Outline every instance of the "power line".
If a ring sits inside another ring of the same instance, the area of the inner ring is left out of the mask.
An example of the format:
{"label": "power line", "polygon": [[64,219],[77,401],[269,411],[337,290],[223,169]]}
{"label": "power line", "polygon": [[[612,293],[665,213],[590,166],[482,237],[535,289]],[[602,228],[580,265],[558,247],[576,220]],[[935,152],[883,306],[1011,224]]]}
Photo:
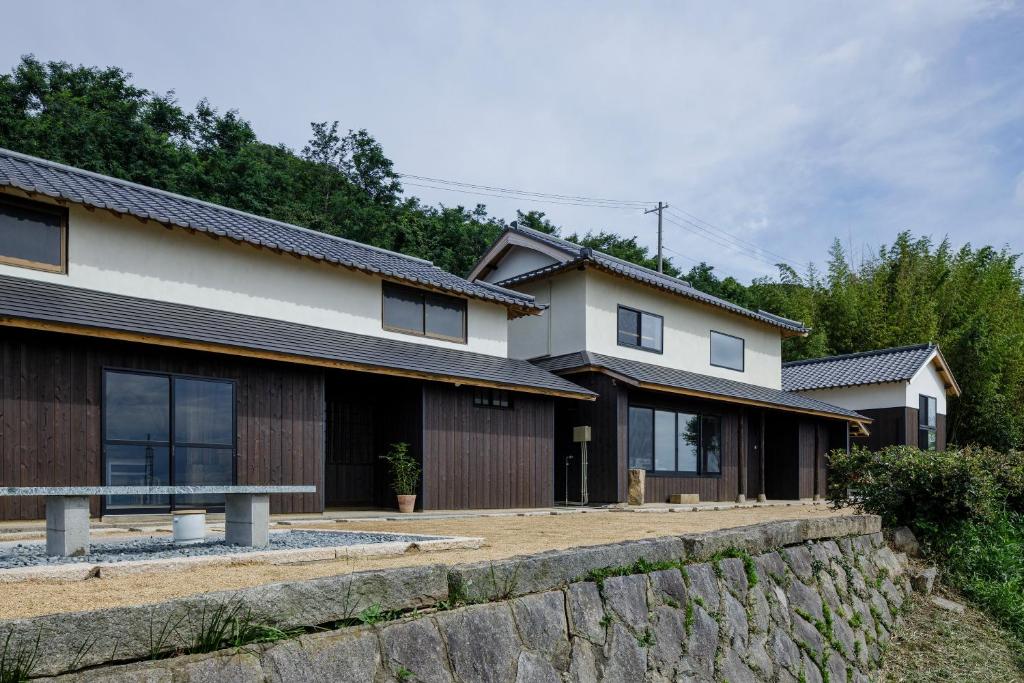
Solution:
{"label": "power line", "polygon": [[730,239],[734,242],[746,245],[772,257],[778,259],[791,265],[796,265],[786,257],[762,247],[751,241],[736,235],[718,226],[698,217],[691,213],[679,208],[675,208],[672,212],[679,218],[691,224],[700,223]]}
{"label": "power line", "polygon": [[[515,200],[531,203],[632,211],[659,212],[659,224],[662,219],[701,237],[719,246],[771,266],[776,266],[780,261],[796,268],[802,268],[804,264],[799,264],[780,254],[773,252],[682,209],[669,209],[668,205],[660,202],[626,199],[616,199],[579,195],[540,192],[443,179],[412,174],[398,173],[399,177],[419,182],[403,182],[403,186],[444,191],[469,195]],[[688,257],[666,247],[661,247],[680,256]],[[663,210],[667,210],[672,216],[663,216]],[[661,210],[648,208],[652,206],[661,206]]]}
{"label": "power line", "polygon": [[469,195],[509,199],[532,203],[599,208],[618,210],[636,211],[641,210],[642,206],[607,204],[591,202],[536,198],[525,196],[519,196],[472,190],[455,187],[448,187],[406,182],[402,185],[405,186],[446,191]]}
{"label": "power line", "polygon": [[630,205],[638,208],[650,206],[656,202],[641,200],[614,199],[595,197],[546,193],[462,182],[409,174],[398,173],[398,177],[409,178],[414,180],[467,188],[525,196],[532,196],[553,199],[603,203],[607,204]]}
{"label": "power line", "polygon": [[742,254],[771,266],[775,266],[781,262],[796,268],[800,268],[803,266],[779,255],[768,251],[749,241],[743,240],[723,231],[716,231],[705,227],[693,221],[683,218],[681,222],[667,218],[673,224],[712,241],[721,246]]}

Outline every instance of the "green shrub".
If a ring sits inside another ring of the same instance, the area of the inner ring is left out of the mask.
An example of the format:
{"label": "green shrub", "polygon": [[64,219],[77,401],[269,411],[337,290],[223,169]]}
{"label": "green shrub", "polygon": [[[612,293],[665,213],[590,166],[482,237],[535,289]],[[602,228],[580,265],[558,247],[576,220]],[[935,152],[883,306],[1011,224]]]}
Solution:
{"label": "green shrub", "polygon": [[911,447],[891,447],[875,453],[856,446],[849,454],[838,450],[830,455],[828,498],[837,507],[849,506],[881,516],[886,526],[908,525],[943,567],[945,580],[1001,622],[1024,643],[1024,454],[1018,451],[1002,452],[987,448],[971,447],[926,453]]}
{"label": "green shrub", "polygon": [[834,450],[829,457],[828,499],[837,507],[853,506],[863,511],[880,515],[886,526],[906,525],[927,536],[936,533],[954,521],[986,519],[1005,509],[1020,511],[1024,498],[1024,456],[1019,452],[1002,453],[989,448],[969,447],[944,451],[924,451],[909,447],[891,447],[875,452],[856,446],[848,453]]}
{"label": "green shrub", "polygon": [[418,461],[408,454],[409,443],[399,442],[391,445],[389,452],[380,458],[388,462],[390,467],[392,480],[392,488],[397,495],[412,495],[416,494],[418,484],[421,472],[421,467]]}

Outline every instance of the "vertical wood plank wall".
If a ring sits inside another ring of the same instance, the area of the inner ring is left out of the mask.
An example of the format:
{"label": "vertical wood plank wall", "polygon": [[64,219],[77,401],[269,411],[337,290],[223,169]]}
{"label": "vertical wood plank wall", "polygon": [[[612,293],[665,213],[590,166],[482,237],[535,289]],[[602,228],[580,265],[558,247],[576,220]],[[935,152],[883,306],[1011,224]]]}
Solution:
{"label": "vertical wood plank wall", "polygon": [[421,452],[423,382],[341,371],[328,373],[326,386],[327,406],[327,442],[325,472],[325,504],[329,507],[375,507],[394,508],[396,503],[386,463],[379,458],[396,442],[409,443],[411,455],[419,459]]}
{"label": "vertical wood plank wall", "polygon": [[[178,373],[236,380],[238,446],[236,468],[238,484],[316,484],[318,493],[272,496],[272,512],[315,512],[322,511],[324,434],[324,380],[321,372],[278,363],[243,360],[226,356],[79,337],[3,329],[0,339],[0,485],[97,485],[102,483],[101,382],[103,367]],[[44,517],[43,499],[0,497],[0,519],[36,519]],[[91,512],[100,514],[100,498],[93,498]]]}
{"label": "vertical wood plank wall", "polygon": [[508,410],[473,405],[473,388],[428,383],[423,386],[423,509],[472,509],[552,506],[554,501],[554,404],[552,399],[531,394],[511,393],[512,407]]}
{"label": "vertical wood plank wall", "polygon": [[[879,450],[890,445],[906,445],[916,447],[918,443],[918,409],[910,407],[895,407],[891,408],[858,410],[861,414],[874,420],[869,426],[869,437],[854,437],[851,442],[874,450]],[[937,430],[936,437],[938,450],[945,450],[947,438],[946,431],[947,424],[946,415],[937,413]]]}

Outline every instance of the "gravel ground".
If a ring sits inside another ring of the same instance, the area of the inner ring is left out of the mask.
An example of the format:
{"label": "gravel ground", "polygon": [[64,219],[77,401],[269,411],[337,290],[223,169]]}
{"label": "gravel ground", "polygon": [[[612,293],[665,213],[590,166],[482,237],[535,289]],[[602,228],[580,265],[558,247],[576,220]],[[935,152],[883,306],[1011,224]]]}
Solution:
{"label": "gravel ground", "polygon": [[[739,508],[719,511],[649,514],[610,512],[531,517],[478,517],[443,520],[416,519],[416,515],[390,522],[363,520],[346,524],[356,532],[485,537],[485,544],[481,548],[412,553],[390,557],[365,557],[287,565],[249,564],[225,567],[196,567],[186,571],[176,570],[79,581],[28,581],[0,585],[0,619],[29,617],[34,615],[150,603],[203,592],[234,589],[282,581],[294,581],[367,570],[437,563],[453,564],[484,561],[553,549],[712,530],[774,520],[823,517],[844,514],[818,504],[787,507]],[[303,528],[335,528],[347,526],[329,521],[302,523]]]}
{"label": "gravel ground", "polygon": [[206,541],[186,545],[176,544],[171,537],[144,536],[125,540],[92,542],[89,555],[70,557],[50,557],[45,554],[45,543],[18,542],[0,548],[0,569],[20,567],[82,563],[113,563],[146,560],[223,555],[240,553],[345,546],[394,542],[410,542],[439,539],[443,537],[420,535],[331,531],[296,530],[271,533],[269,547],[259,548],[224,544],[224,535],[209,534]]}

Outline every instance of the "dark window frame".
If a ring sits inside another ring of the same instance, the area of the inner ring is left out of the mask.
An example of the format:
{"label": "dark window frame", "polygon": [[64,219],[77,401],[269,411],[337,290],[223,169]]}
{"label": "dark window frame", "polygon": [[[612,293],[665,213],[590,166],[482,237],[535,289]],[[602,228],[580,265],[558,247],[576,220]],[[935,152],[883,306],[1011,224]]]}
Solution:
{"label": "dark window frame", "polygon": [[69,209],[65,207],[2,194],[0,194],[0,204],[57,216],[60,222],[60,264],[54,264],[29,260],[0,254],[0,264],[59,274],[68,274],[68,237]]}
{"label": "dark window frame", "polygon": [[[147,446],[151,445],[168,448],[168,484],[174,486],[174,447],[191,448],[211,448],[224,449],[229,448],[232,452],[232,486],[238,483],[238,379],[227,378],[109,366],[101,366],[100,407],[101,437],[101,474],[103,485],[106,485],[107,471],[106,453],[107,445]],[[106,400],[106,390],[108,373],[130,374],[168,378],[168,441],[153,441],[125,439],[107,439]],[[232,404],[231,408],[232,432],[232,445],[192,442],[177,442],[175,438],[175,379],[183,379],[224,383],[232,385]],[[152,514],[158,508],[132,508],[120,506],[112,509],[118,514]],[[101,496],[101,510],[104,515],[108,511],[107,496]],[[167,511],[173,511],[175,507],[175,496],[171,495],[168,499]],[[224,506],[210,506],[205,509],[211,512],[224,512]]]}
{"label": "dark window frame", "polygon": [[[626,348],[630,348],[652,353],[663,354],[664,346],[664,316],[632,307],[619,304],[616,310],[616,340],[618,345]],[[661,330],[659,347],[655,349],[642,346],[640,343],[634,344],[623,342],[620,337],[619,314],[620,310],[625,310],[637,314],[637,322],[638,328],[636,334],[638,340],[642,338],[642,320],[645,315],[658,319]]]}
{"label": "dark window frame", "polygon": [[512,410],[514,406],[512,394],[509,390],[503,389],[483,387],[478,387],[474,389],[473,398],[473,404],[475,407],[500,410]]}
{"label": "dark window frame", "polygon": [[[937,433],[938,414],[937,411],[937,398],[933,396],[923,394],[919,394],[918,411],[918,448],[921,450],[938,450]],[[935,424],[929,424],[929,408],[934,405]],[[932,447],[929,442],[934,440],[936,446]]]}
{"label": "dark window frame", "polygon": [[[724,443],[720,441],[719,464],[719,472],[708,472],[704,435],[704,422],[706,418],[715,418],[718,422],[720,440],[724,432],[724,421],[722,413],[700,411],[668,409],[645,403],[629,403],[627,407],[627,468],[631,467],[629,460],[629,436],[632,425],[630,414],[631,409],[651,410],[652,414],[651,463],[652,468],[645,470],[647,476],[656,477],[699,478],[721,478],[725,458]],[[679,467],[678,426],[679,415],[683,414],[698,417],[698,444],[697,471],[691,471],[654,469],[656,461],[656,440],[654,436],[656,421],[654,414],[660,412],[671,412],[675,414],[674,445],[675,467]]]}
{"label": "dark window frame", "polygon": [[[745,372],[745,338],[711,329],[709,336],[709,364],[713,367],[717,367],[732,370],[738,372]],[[713,343],[714,335],[717,335],[738,340],[741,342],[741,367],[737,368],[732,366],[720,364],[713,362],[714,353],[713,351],[714,341]]]}
{"label": "dark window frame", "polygon": [[[464,344],[468,344],[468,303],[467,299],[408,286],[385,280],[382,284],[381,297],[381,317],[382,329],[403,334]],[[385,307],[387,303],[387,293],[389,289],[401,291],[407,295],[412,294],[420,299],[422,331],[387,324],[385,317]],[[451,336],[429,332],[427,328],[427,316],[428,302],[431,298],[448,302],[457,302],[462,312],[462,328],[461,337]]]}

